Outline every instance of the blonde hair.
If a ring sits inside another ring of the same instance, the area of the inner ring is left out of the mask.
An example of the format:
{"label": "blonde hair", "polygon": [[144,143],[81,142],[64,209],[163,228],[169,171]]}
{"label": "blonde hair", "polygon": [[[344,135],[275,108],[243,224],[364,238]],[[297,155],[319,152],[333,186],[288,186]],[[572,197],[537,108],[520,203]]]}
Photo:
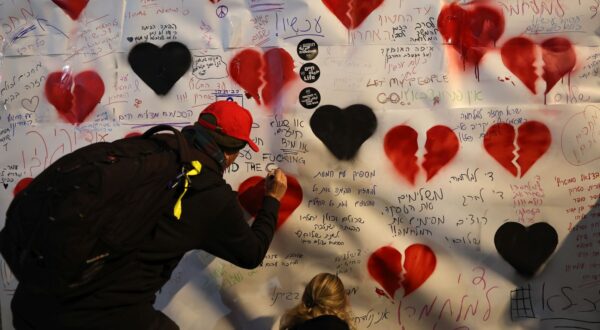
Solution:
{"label": "blonde hair", "polygon": [[320,273],[313,277],[304,290],[301,302],[296,306],[286,311],[282,317],[280,324],[280,330],[290,329],[296,325],[310,319],[323,315],[334,315],[346,322],[351,329],[355,329],[353,324],[348,301],[343,283],[338,276],[328,273]]}

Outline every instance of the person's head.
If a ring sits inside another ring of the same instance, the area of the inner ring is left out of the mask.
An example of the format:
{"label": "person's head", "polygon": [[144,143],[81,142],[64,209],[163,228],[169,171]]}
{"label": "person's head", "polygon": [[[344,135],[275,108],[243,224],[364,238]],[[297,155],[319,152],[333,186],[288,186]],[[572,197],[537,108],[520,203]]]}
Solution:
{"label": "person's head", "polygon": [[253,120],[249,111],[232,101],[217,101],[207,106],[201,113],[198,120],[198,124],[204,127],[214,139],[225,155],[226,166],[230,166],[234,162],[240,151],[247,145],[255,152],[259,151],[258,147],[252,140],[250,136]]}
{"label": "person's head", "polygon": [[333,274],[327,273],[320,273],[313,277],[306,286],[303,293],[301,302],[295,307],[287,311],[281,322],[280,329],[287,329],[292,327],[296,324],[321,315],[334,315],[347,322],[350,327],[353,328],[348,300],[343,283],[339,277]]}

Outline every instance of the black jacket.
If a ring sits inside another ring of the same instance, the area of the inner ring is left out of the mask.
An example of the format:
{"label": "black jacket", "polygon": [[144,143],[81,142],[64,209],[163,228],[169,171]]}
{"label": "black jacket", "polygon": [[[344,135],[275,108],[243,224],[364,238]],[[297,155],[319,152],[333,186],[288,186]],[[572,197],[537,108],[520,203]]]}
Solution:
{"label": "black jacket", "polygon": [[332,315],[323,315],[316,317],[299,324],[295,325],[291,330],[349,330],[348,324],[344,321],[336,316]]}
{"label": "black jacket", "polygon": [[14,323],[17,328],[62,329],[177,329],[161,312],[155,312],[152,307],[156,293],[169,278],[173,270],[186,252],[196,249],[201,249],[243,268],[256,268],[263,259],[273,237],[280,203],[272,197],[264,197],[263,205],[251,227],[247,223],[236,194],[223,178],[218,162],[209,157],[204,157],[202,170],[199,175],[192,177],[192,183],[183,200],[182,207],[183,211],[180,221],[171,216],[172,210],[168,210],[143,245],[134,261],[112,274],[106,285],[93,293],[65,303],[58,302],[51,297],[35,295],[18,287],[12,302]]}

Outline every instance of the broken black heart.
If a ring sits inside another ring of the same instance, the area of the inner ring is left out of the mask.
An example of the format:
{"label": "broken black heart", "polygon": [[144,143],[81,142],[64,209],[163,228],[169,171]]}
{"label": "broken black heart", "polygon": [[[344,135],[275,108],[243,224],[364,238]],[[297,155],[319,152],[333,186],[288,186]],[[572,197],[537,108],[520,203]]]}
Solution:
{"label": "broken black heart", "polygon": [[350,160],[354,158],[362,144],[373,134],[377,127],[377,120],[372,110],[368,106],[360,104],[356,104],[350,106],[345,109],[341,109],[333,105],[324,105],[315,110],[310,120],[310,126],[313,132],[325,145],[333,154],[338,160]]}
{"label": "broken black heart", "polygon": [[501,256],[521,274],[527,276],[533,276],[554,251],[558,242],[558,236],[554,228],[549,224],[544,222],[536,223],[528,227],[515,222],[508,222],[499,227],[494,236],[494,242],[497,250]]}
{"label": "broken black heart", "polygon": [[173,86],[189,69],[191,65],[192,59],[191,53],[187,47],[181,43],[177,42],[169,42],[160,48],[154,44],[148,43],[140,43],[133,47],[128,56],[128,61],[134,71],[156,94],[163,95],[167,94]]}

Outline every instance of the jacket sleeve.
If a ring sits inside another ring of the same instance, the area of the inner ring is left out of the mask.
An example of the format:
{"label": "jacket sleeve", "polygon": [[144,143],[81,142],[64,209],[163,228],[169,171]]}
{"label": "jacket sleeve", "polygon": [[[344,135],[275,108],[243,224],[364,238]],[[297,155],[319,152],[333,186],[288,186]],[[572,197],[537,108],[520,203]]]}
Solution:
{"label": "jacket sleeve", "polygon": [[215,234],[203,248],[208,252],[218,257],[228,261],[240,267],[248,269],[256,268],[263,260],[267,252],[275,231],[280,203],[277,199],[266,195],[263,201],[262,207],[258,212],[252,225],[248,224],[245,219],[244,214],[236,198],[232,198],[217,217],[217,223],[213,225],[213,231]]}

